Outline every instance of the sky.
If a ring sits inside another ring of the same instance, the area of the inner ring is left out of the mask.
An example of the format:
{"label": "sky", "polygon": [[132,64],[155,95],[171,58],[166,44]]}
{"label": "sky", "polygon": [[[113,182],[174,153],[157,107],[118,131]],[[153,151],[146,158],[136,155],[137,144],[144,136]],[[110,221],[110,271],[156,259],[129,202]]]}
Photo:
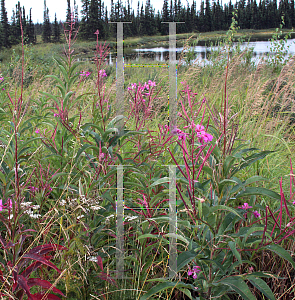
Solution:
{"label": "sky", "polygon": [[[11,20],[12,10],[15,9],[15,5],[20,1],[20,5],[25,7],[26,15],[29,15],[30,8],[32,8],[32,18],[34,23],[43,23],[44,0],[6,0],[5,3],[9,21]],[[50,21],[53,22],[54,20],[55,12],[57,15],[57,19],[63,21],[65,20],[66,14],[67,4],[67,0],[47,0],[46,3],[49,10]],[[154,9],[155,7],[155,12],[162,9],[163,5],[163,0],[151,0],[151,4]],[[136,15],[138,0],[130,0]],[[111,0],[101,0],[108,8],[108,14],[109,16]],[[187,7],[187,1],[191,6],[193,0],[180,0],[183,6]],[[79,16],[80,18],[81,0],[76,0],[79,10]],[[198,11],[200,4],[201,0],[196,0],[197,9]],[[145,0],[140,0],[140,8],[142,1],[145,6]],[[71,4],[73,7],[74,0],[71,0]],[[125,0],[122,1],[125,7]],[[114,0],[114,3],[117,3],[117,0]],[[170,3],[170,1],[167,2]]]}

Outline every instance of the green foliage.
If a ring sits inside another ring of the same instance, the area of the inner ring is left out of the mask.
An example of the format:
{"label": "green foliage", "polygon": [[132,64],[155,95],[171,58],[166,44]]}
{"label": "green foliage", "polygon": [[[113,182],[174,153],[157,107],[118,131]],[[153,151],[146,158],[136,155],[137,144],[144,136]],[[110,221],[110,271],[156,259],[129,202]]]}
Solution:
{"label": "green foliage", "polygon": [[[282,15],[281,20],[280,28],[277,28],[270,41],[271,43],[269,57],[268,56],[269,61],[275,72],[277,72],[281,70],[288,60],[287,56],[289,52],[289,48],[291,47],[291,44],[287,45],[288,39],[292,38],[291,37],[291,33],[293,32],[293,28],[290,32],[287,32],[287,34],[283,34],[282,29],[285,24],[284,17]],[[289,56],[289,60],[291,58],[290,54]]]}

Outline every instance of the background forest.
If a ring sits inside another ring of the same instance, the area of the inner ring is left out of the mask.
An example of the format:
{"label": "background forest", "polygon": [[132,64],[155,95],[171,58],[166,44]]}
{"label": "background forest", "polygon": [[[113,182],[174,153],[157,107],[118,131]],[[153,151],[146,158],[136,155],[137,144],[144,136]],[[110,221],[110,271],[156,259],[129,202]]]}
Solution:
{"label": "background forest", "polygon": [[[260,0],[258,4],[256,0],[241,0],[234,3],[230,2],[224,5],[219,0],[215,1],[206,0],[201,2],[200,6],[198,9],[194,0],[190,7],[189,4],[185,7],[180,0],[164,0],[162,10],[156,12],[149,0],[146,1],[145,6],[138,1],[137,10],[136,14],[131,8],[130,1],[127,0],[127,7],[123,5],[121,0],[116,3],[111,0],[111,10],[109,13],[106,5],[100,0],[82,0],[82,6],[81,15],[78,14],[79,8],[74,0],[74,8],[71,8],[70,0],[68,0],[68,7],[65,13],[65,20],[69,21],[72,9],[77,27],[80,27],[78,38],[86,40],[95,40],[94,32],[99,29],[99,39],[105,40],[116,35],[116,24],[111,24],[108,22],[124,21],[128,21],[133,23],[124,25],[124,37],[137,36],[168,35],[168,24],[161,24],[168,21],[179,22],[185,22],[177,26],[177,33],[206,32],[220,30],[228,30],[231,23],[233,10],[237,10],[237,21],[240,29],[266,29],[279,27],[283,15],[285,21],[284,28],[291,28],[295,26],[295,18],[294,1],[282,0],[278,4],[276,0]],[[62,30],[62,23],[55,18],[53,22],[50,20],[49,13],[45,0],[44,3],[44,11],[43,24],[34,24],[32,21],[32,7],[27,15],[24,7],[22,7],[22,23],[24,30],[24,40],[25,44],[36,43],[36,35],[42,35],[43,42],[60,42],[60,38]],[[5,0],[1,0],[0,47],[9,47],[21,42],[20,15],[21,3],[19,2],[13,11],[11,21],[8,20],[7,13],[5,6]]]}

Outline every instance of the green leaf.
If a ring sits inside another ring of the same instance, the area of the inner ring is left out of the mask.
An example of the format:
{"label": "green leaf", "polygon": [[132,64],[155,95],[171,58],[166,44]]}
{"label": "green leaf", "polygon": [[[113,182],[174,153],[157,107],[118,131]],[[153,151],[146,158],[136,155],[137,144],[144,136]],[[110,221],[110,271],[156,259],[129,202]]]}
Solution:
{"label": "green leaf", "polygon": [[66,87],[64,85],[63,81],[61,79],[54,75],[46,75],[45,78],[52,78],[58,82],[65,91]]}
{"label": "green leaf", "polygon": [[73,94],[75,92],[69,91],[66,95],[63,101],[63,105],[65,108],[66,106],[67,108],[68,102],[70,98]]}
{"label": "green leaf", "polygon": [[273,151],[261,151],[261,152],[253,154],[244,159],[244,162],[237,167],[233,169],[232,175],[233,175],[243,169],[249,166],[258,160],[265,158],[268,154],[275,152]]}
{"label": "green leaf", "polygon": [[138,237],[138,241],[140,239],[148,238],[152,238],[161,239],[162,243],[164,240],[168,245],[169,243],[169,241],[161,236],[160,235],[148,234],[143,234],[145,235],[141,235]]}
{"label": "green leaf", "polygon": [[236,196],[237,199],[241,197],[243,197],[253,195],[260,195],[269,197],[277,200],[281,200],[281,196],[277,193],[268,189],[260,187],[246,187],[245,189],[238,194]]}
{"label": "green leaf", "polygon": [[159,185],[159,184],[168,183],[170,182],[170,178],[168,177],[165,177],[161,178],[157,180],[152,184],[149,186],[151,187]]}
{"label": "green leaf", "polygon": [[65,172],[61,172],[56,174],[51,178],[51,182],[52,181],[58,177],[67,175],[69,174]]}
{"label": "green leaf", "polygon": [[271,290],[264,280],[261,279],[261,278],[251,275],[247,275],[246,278],[250,281],[252,285],[262,292],[267,298],[268,299],[272,300],[276,300]]}
{"label": "green leaf", "polygon": [[224,186],[227,185],[237,184],[238,183],[239,185],[239,182],[238,182],[232,178],[233,179],[225,179],[221,181],[220,182],[218,186],[220,192],[222,191]]}
{"label": "green leaf", "polygon": [[193,248],[192,250],[188,251],[185,251],[178,255],[177,260],[177,272],[178,272],[189,263],[198,255],[196,253]]}
{"label": "green leaf", "polygon": [[107,129],[114,128],[114,125],[122,119],[124,119],[124,116],[123,115],[119,115],[117,116],[111,120],[107,127]]}
{"label": "green leaf", "polygon": [[244,184],[247,185],[252,184],[250,183],[254,183],[258,181],[268,181],[268,179],[260,176],[254,175],[256,176],[253,176],[247,179]]}
{"label": "green leaf", "polygon": [[5,187],[6,185],[6,180],[4,175],[1,171],[0,173],[0,179],[2,182]]}
{"label": "green leaf", "polygon": [[244,300],[257,300],[256,298],[251,292],[249,288],[242,278],[236,276],[232,276],[219,281],[218,283],[229,286],[229,287],[243,297]]}
{"label": "green leaf", "polygon": [[241,256],[236,247],[236,243],[232,241],[228,242],[228,244],[233,253],[238,260],[241,265],[242,263],[242,261]]}
{"label": "green leaf", "polygon": [[184,237],[178,234],[170,233],[168,233],[163,236],[168,237],[172,237],[176,239],[182,240],[184,242],[188,245],[189,243],[189,241]]}
{"label": "green leaf", "polygon": [[210,213],[212,213],[217,210],[226,210],[233,213],[245,221],[246,221],[246,220],[243,215],[243,214],[238,212],[238,211],[233,208],[226,206],[222,205],[218,205],[216,206],[210,207]]}
{"label": "green leaf", "polygon": [[162,282],[152,288],[144,295],[139,299],[141,300],[145,300],[154,295],[155,295],[160,292],[168,289],[183,288],[187,288],[194,289],[194,286],[191,284],[186,284],[182,282]]}
{"label": "green leaf", "polygon": [[262,249],[266,249],[271,251],[277,254],[281,257],[288,261],[292,264],[293,268],[295,268],[295,263],[288,251],[287,251],[283,248],[280,246],[276,244],[271,244],[273,245],[268,245],[264,247],[260,248]]}
{"label": "green leaf", "polygon": [[[254,227],[248,228],[247,233],[245,233],[243,241],[243,245],[247,241],[248,237],[254,233],[256,234],[254,235],[259,235],[259,233],[262,235],[264,231],[264,227],[262,226],[258,227]],[[270,235],[266,231],[266,235],[271,239]]]}
{"label": "green leaf", "polygon": [[39,93],[48,97],[53,100],[56,104],[57,106],[59,103],[59,101],[57,97],[48,93],[44,92],[41,92]]}

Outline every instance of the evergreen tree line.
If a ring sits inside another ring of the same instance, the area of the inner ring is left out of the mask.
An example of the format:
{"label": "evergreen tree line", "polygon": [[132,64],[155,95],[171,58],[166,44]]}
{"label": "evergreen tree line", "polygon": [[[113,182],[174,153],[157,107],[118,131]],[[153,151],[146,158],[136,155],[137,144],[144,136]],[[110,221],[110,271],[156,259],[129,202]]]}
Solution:
{"label": "evergreen tree line", "polygon": [[[161,22],[186,22],[177,26],[177,33],[204,32],[219,30],[228,30],[231,23],[233,11],[237,10],[237,18],[238,26],[242,29],[261,29],[276,28],[280,25],[282,15],[285,21],[284,28],[290,28],[295,27],[295,17],[294,0],[280,0],[277,6],[277,0],[258,0],[238,0],[234,5],[231,1],[223,6],[220,0],[202,0],[198,11],[194,0],[192,5],[183,6],[180,0],[164,0],[162,9],[156,13],[149,0],[146,0],[145,6],[138,1],[136,15],[130,4],[130,0],[127,0],[127,7],[122,5],[122,0],[117,0],[117,4],[112,0],[110,13],[102,0],[82,0],[81,18],[78,17],[78,7],[75,0],[74,1],[74,9],[72,12],[70,0],[67,0],[66,22],[70,22],[73,17],[76,23],[76,28],[80,27],[79,32],[79,38],[87,40],[93,40],[97,37],[93,33],[98,29],[100,39],[107,39],[116,36],[117,25],[108,22],[133,22],[130,24],[124,24],[124,36],[165,35],[169,34],[169,25]],[[0,45],[0,47],[9,47],[21,41],[20,19],[21,19],[24,33],[24,42],[27,44],[32,43],[36,43],[36,35],[41,34],[44,42],[60,42],[60,37],[62,29],[62,23],[57,21],[56,14],[54,22],[50,21],[46,0],[44,0],[44,5],[43,24],[34,24],[32,21],[32,9],[30,9],[29,15],[26,15],[25,8],[20,6],[20,1],[12,12],[12,17],[9,23],[5,6],[5,0],[1,0]]]}
{"label": "evergreen tree line", "polygon": [[16,5],[14,10],[12,12],[11,22],[8,21],[7,12],[5,6],[5,0],[1,0],[1,11],[0,34],[0,47],[10,47],[13,45],[20,43],[21,39],[21,28],[20,21],[21,19],[24,36],[24,44],[36,43],[36,35],[34,29],[34,24],[32,20],[32,8],[27,16],[26,14],[25,8],[20,6],[20,2]]}
{"label": "evergreen tree line", "polygon": [[116,31],[117,25],[108,22],[132,21],[132,24],[124,24],[124,37],[133,36],[156,35],[156,34],[165,35],[169,34],[169,25],[161,22],[184,22],[186,23],[177,25],[177,33],[206,32],[220,30],[228,30],[232,21],[233,11],[237,10],[237,18],[238,26],[242,29],[260,29],[277,28],[281,23],[281,17],[284,16],[285,23],[284,28],[290,28],[295,27],[295,21],[294,0],[280,0],[278,5],[276,0],[259,0],[259,4],[256,0],[240,0],[233,4],[231,0],[226,4],[222,5],[219,0],[202,0],[198,11],[194,0],[192,5],[183,6],[180,0],[164,0],[162,9],[156,13],[149,0],[146,0],[145,6],[138,1],[136,15],[130,6],[130,0],[127,0],[127,6],[123,6],[122,1],[118,0],[116,4],[111,0],[111,10],[109,13],[102,0],[82,0],[82,6],[80,28],[80,37],[84,39],[95,39],[94,31],[99,28],[101,39],[106,39],[111,36],[116,36]]}

